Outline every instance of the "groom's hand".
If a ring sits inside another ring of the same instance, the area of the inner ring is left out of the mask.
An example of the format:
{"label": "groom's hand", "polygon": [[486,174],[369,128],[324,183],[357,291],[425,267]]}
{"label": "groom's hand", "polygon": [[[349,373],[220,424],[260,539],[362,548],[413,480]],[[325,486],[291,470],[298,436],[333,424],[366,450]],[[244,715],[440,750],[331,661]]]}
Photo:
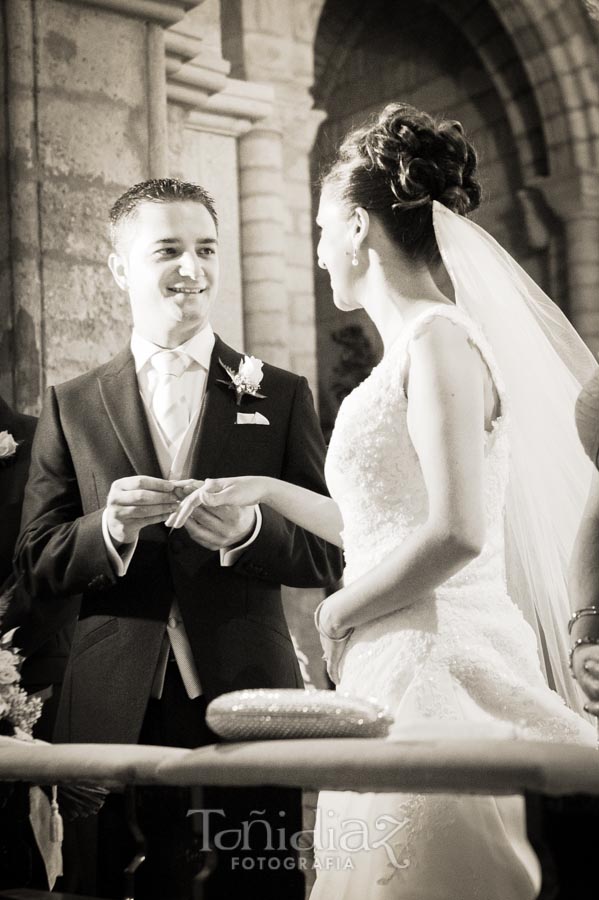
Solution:
{"label": "groom's hand", "polygon": [[252,533],[256,524],[256,515],[254,507],[223,506],[216,508],[211,508],[201,505],[196,507],[184,526],[190,536],[195,542],[212,551],[229,548],[237,544],[242,544]]}
{"label": "groom's hand", "polygon": [[132,476],[116,480],[111,486],[106,503],[106,522],[110,535],[116,545],[131,543],[136,540],[141,529],[148,525],[165,521],[171,513],[177,509],[178,499],[174,483],[163,479],[146,476]]}

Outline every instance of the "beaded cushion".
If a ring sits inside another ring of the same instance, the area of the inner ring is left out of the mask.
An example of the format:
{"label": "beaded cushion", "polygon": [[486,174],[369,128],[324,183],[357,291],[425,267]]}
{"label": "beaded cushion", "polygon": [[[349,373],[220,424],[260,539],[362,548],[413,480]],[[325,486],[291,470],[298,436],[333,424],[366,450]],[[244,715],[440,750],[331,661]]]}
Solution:
{"label": "beaded cushion", "polygon": [[208,705],[206,716],[208,725],[220,736],[229,740],[286,739],[345,737],[382,737],[387,734],[392,721],[384,709],[373,700],[358,698],[334,691],[293,689],[248,689],[221,695]]}

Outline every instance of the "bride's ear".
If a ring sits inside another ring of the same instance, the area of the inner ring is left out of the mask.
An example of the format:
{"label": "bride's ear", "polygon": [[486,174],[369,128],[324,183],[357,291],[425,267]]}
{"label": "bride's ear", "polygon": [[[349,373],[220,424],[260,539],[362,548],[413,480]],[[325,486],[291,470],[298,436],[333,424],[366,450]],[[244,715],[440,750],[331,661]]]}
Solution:
{"label": "bride's ear", "polygon": [[352,243],[357,251],[368,235],[370,226],[370,219],[368,211],[361,207],[356,207],[352,219]]}

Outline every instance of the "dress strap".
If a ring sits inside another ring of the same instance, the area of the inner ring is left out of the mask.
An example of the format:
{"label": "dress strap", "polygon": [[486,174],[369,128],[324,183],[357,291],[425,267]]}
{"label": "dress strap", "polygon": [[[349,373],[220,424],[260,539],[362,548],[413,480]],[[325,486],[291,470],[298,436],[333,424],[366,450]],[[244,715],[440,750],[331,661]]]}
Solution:
{"label": "dress strap", "polygon": [[439,303],[426,309],[412,320],[401,333],[399,341],[400,377],[401,387],[405,395],[405,386],[410,363],[410,344],[424,333],[430,322],[439,317],[447,319],[466,332],[469,342],[476,348],[489,372],[500,402],[500,414],[503,418],[506,414],[506,398],[504,384],[492,350],[485,336],[479,326],[461,309],[455,305]]}

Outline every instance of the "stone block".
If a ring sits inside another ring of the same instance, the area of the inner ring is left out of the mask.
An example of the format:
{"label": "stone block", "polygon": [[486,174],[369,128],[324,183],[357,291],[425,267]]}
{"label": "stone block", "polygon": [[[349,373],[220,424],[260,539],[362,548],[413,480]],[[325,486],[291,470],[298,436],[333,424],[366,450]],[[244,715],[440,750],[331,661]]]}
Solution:
{"label": "stone block", "polygon": [[301,266],[288,264],[286,267],[286,281],[287,289],[294,292],[307,294],[313,292],[314,282],[314,275],[312,265],[305,265]]}
{"label": "stone block", "polygon": [[260,35],[273,35],[284,36],[290,34],[290,21],[288,5],[277,0],[248,0],[243,4],[244,26],[245,31],[249,33],[254,32]]}
{"label": "stone block", "polygon": [[242,250],[243,254],[251,254],[255,253],[260,254],[268,253],[279,254],[283,254],[283,241],[284,237],[279,223],[274,222],[253,222],[246,225],[242,223],[241,229],[242,243]]}
{"label": "stone block", "polygon": [[130,317],[128,295],[117,287],[106,264],[89,262],[47,255],[44,260],[44,307],[48,325],[46,333],[51,334],[52,322],[61,321],[81,322],[85,326],[97,325],[105,329],[105,335],[112,335],[115,330],[120,333],[119,338],[122,344],[126,343]]}
{"label": "stone block", "polygon": [[239,164],[242,171],[253,168],[280,170],[282,166],[282,151],[280,138],[271,132],[265,134],[255,130],[247,134],[240,140],[239,153]]}
{"label": "stone block", "polygon": [[577,74],[567,74],[562,77],[560,84],[565,106],[570,109],[577,109],[584,105],[584,94]]}
{"label": "stone block", "polygon": [[111,250],[108,228],[108,216],[110,207],[126,187],[111,189],[105,186],[74,178],[54,179],[48,178],[41,184],[40,207],[43,224],[43,253],[58,257],[87,259],[104,265]]}
{"label": "stone block", "polygon": [[286,141],[284,142],[284,171],[286,180],[301,183],[310,184],[310,159],[309,154]]}
{"label": "stone block", "polygon": [[289,331],[291,353],[295,356],[304,356],[309,358],[315,353],[315,342],[314,329],[312,323],[302,324],[304,323],[292,322]]}
{"label": "stone block", "polygon": [[122,103],[132,108],[146,104],[146,27],[142,21],[83,4],[47,1],[37,5],[39,34],[38,49],[39,54],[38,87],[41,91],[60,92],[71,96],[71,103],[77,103],[77,95],[101,95],[113,102]]}
{"label": "stone block", "polygon": [[589,126],[591,134],[596,138],[599,137],[599,108],[595,106],[587,108],[587,114],[589,122]]}
{"label": "stone block", "polygon": [[304,211],[310,211],[312,206],[312,198],[310,185],[302,183],[286,182],[284,192],[286,203],[289,209]]}
{"label": "stone block", "polygon": [[75,103],[68,96],[48,94],[43,97],[39,126],[40,162],[48,174],[70,178],[77,177],[95,180],[111,185],[133,184],[148,176],[148,147],[147,114],[145,109],[136,110],[104,100],[100,97],[80,99]]}
{"label": "stone block", "polygon": [[285,247],[285,259],[290,266],[306,268],[311,271],[314,264],[314,252],[313,243],[310,237],[302,237],[295,235],[294,237],[286,240]]}
{"label": "stone block", "polygon": [[572,66],[572,60],[566,44],[565,43],[561,43],[549,48],[546,52],[553,65],[554,72],[558,74],[565,74],[571,70]]}
{"label": "stone block", "polygon": [[244,253],[242,260],[242,265],[243,279],[246,290],[249,285],[255,282],[270,281],[283,283],[285,276],[285,261],[282,255],[267,252],[262,254],[254,253]]}
{"label": "stone block", "polygon": [[583,95],[584,101],[592,106],[592,110],[588,110],[594,112],[599,106],[599,88],[597,84],[597,79],[589,66],[584,66],[579,72],[578,76]]}
{"label": "stone block", "polygon": [[313,44],[315,37],[318,24],[322,10],[325,4],[325,0],[295,0],[290,6],[293,35],[296,41]]}
{"label": "stone block", "polygon": [[284,283],[280,281],[264,279],[265,280],[248,283],[244,280],[244,310],[246,315],[260,313],[278,313],[286,310],[287,302]]}
{"label": "stone block", "polygon": [[289,233],[293,233],[310,236],[311,242],[313,239],[314,217],[311,212],[296,212],[293,216],[293,227],[289,229]]}
{"label": "stone block", "polygon": [[284,347],[287,354],[289,334],[289,327],[287,309],[269,312],[254,311],[246,309],[244,318],[246,345],[251,348],[259,345],[265,347]]}
{"label": "stone block", "polygon": [[284,199],[274,194],[258,194],[245,196],[241,201],[240,210],[241,219],[244,225],[252,222],[271,221],[283,222],[283,211]]}
{"label": "stone block", "polygon": [[588,119],[585,111],[581,109],[571,109],[566,112],[567,120],[569,124],[571,137],[575,142],[586,141],[588,138],[590,129]]}
{"label": "stone block", "polygon": [[313,292],[309,293],[293,293],[289,292],[290,308],[290,320],[293,329],[297,325],[304,325],[314,328],[315,318],[315,301]]}
{"label": "stone block", "polygon": [[310,386],[316,406],[317,387],[318,383],[316,355],[314,351],[301,352],[295,353],[292,347],[289,363],[289,367],[293,372],[306,378]]}
{"label": "stone block", "polygon": [[240,197],[253,196],[261,194],[276,195],[281,196],[283,191],[283,180],[280,168],[264,168],[250,167],[245,169],[240,168]]}
{"label": "stone block", "polygon": [[250,79],[255,81],[286,80],[289,76],[288,65],[290,57],[293,51],[293,43],[286,37],[268,34],[246,33],[244,42],[246,70]]}
{"label": "stone block", "polygon": [[568,126],[565,116],[562,111],[554,115],[544,119],[544,127],[546,138],[548,145],[552,147],[552,153],[555,146],[571,142]]}

